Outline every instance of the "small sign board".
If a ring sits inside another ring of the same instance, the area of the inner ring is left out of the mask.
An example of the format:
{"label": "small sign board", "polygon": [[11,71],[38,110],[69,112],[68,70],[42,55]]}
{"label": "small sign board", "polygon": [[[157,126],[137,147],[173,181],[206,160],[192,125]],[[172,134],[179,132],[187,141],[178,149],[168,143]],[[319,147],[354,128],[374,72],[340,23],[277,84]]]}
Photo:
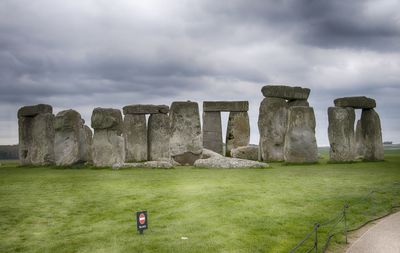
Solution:
{"label": "small sign board", "polygon": [[142,235],[144,230],[148,228],[148,220],[147,211],[140,211],[136,212],[137,229]]}

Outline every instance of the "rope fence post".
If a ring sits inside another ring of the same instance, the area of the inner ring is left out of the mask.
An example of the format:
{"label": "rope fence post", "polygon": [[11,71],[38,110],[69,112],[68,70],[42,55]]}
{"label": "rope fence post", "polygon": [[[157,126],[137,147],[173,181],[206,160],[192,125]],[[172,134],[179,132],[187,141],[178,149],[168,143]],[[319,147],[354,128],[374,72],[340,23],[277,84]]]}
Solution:
{"label": "rope fence post", "polygon": [[343,210],[344,224],[344,229],[345,239],[345,243],[348,244],[348,233],[347,224],[347,220],[346,211],[348,207],[349,209],[349,205],[347,202],[344,206]]}
{"label": "rope fence post", "polygon": [[315,252],[318,253],[318,229],[320,225],[317,223],[315,225],[315,243],[314,241]]}

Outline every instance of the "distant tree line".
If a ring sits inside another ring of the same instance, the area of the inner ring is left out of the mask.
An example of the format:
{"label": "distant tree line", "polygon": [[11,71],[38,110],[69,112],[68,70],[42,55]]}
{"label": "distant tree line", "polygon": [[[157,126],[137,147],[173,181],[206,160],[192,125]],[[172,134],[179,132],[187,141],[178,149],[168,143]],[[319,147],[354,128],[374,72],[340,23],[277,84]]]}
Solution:
{"label": "distant tree line", "polygon": [[18,159],[18,145],[0,145],[0,159],[5,160],[13,160]]}

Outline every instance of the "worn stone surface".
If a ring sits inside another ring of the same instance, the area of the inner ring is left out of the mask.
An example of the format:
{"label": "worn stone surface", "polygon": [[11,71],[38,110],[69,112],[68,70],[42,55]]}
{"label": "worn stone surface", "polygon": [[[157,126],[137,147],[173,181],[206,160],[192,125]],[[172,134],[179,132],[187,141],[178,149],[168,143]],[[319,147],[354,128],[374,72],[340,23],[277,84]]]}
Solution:
{"label": "worn stone surface", "polygon": [[257,161],[259,157],[259,147],[257,146],[245,146],[241,147],[235,148],[231,150],[231,156],[234,158],[238,158],[242,159],[251,160]]}
{"label": "worn stone surface", "polygon": [[169,107],[166,105],[158,105],[140,104],[136,104],[134,105],[130,105],[123,107],[123,111],[124,115],[131,114],[159,114],[157,113],[167,114],[169,111]]}
{"label": "worn stone surface", "polygon": [[204,148],[203,149],[202,155],[201,159],[214,158],[222,157],[224,156],[220,154],[211,150]]}
{"label": "worn stone surface", "polygon": [[356,126],[355,138],[356,152],[356,156],[363,158],[364,156],[365,149],[362,134],[362,129],[361,120],[358,120]]}
{"label": "worn stone surface", "polygon": [[315,135],[315,127],[316,125],[314,111],[312,107],[306,107],[297,106],[293,107],[290,107],[288,111],[288,122],[286,134],[285,138],[284,153],[284,157],[286,162],[293,163],[310,163],[317,162],[318,158],[317,145]]}
{"label": "worn stone surface", "polygon": [[348,107],[344,108],[338,107],[328,107],[328,120],[329,124],[328,129],[328,134],[330,145],[330,161],[341,162],[352,161],[356,159],[355,146],[354,126],[355,118],[355,112],[353,108]]}
{"label": "worn stone surface", "polygon": [[303,99],[298,99],[296,100],[289,100],[287,103],[289,107],[296,106],[309,106],[309,102],[307,100]]}
{"label": "worn stone surface", "polygon": [[364,147],[364,160],[371,161],[377,161],[384,160],[384,153],[383,146],[381,129],[381,125],[379,116],[374,109],[363,109],[361,116],[362,135]]}
{"label": "worn stone surface", "polygon": [[32,117],[37,115],[40,113],[48,113],[52,114],[52,108],[50,105],[44,104],[36,104],[38,105],[27,106],[21,107],[18,111],[18,117]]}
{"label": "worn stone surface", "polygon": [[376,107],[376,102],[374,99],[363,96],[355,96],[353,97],[346,97],[335,99],[334,102],[335,106],[340,107],[351,107],[357,109],[371,109]]}
{"label": "worn stone surface", "polygon": [[259,147],[260,151],[260,160],[267,161],[284,161],[284,146],[286,131],[287,124],[288,106],[285,99],[279,98],[274,98],[270,97],[268,98],[264,98],[260,105],[258,122],[258,126],[260,135],[260,143]]}
{"label": "worn stone surface", "polygon": [[204,101],[203,104],[203,111],[206,112],[219,112],[223,111],[228,112],[247,112],[249,108],[249,104],[248,101]]}
{"label": "worn stone surface", "polygon": [[212,157],[205,159],[201,159],[197,160],[194,164],[195,167],[208,168],[221,168],[225,169],[240,168],[261,168],[268,167],[268,164],[260,162],[242,159],[225,157],[221,156],[219,157]]}
{"label": "worn stone surface", "polygon": [[55,160],[54,153],[54,139],[55,135],[54,126],[54,115],[51,113],[40,113],[35,116],[26,117],[20,116],[18,120],[19,126],[19,157],[21,165],[49,165],[54,164]]}
{"label": "worn stone surface", "polygon": [[173,102],[170,109],[171,138],[170,139],[170,153],[172,158],[177,162],[183,165],[187,164],[192,165],[195,161],[201,157],[203,146],[200,118],[198,104],[195,102]]}
{"label": "worn stone surface", "polygon": [[306,88],[298,87],[294,87],[282,85],[267,85],[263,87],[262,88],[262,94],[266,97],[274,97],[281,98],[289,100],[296,100],[298,99],[303,100],[307,100],[309,96],[310,92],[310,89]]}
{"label": "worn stone surface", "polygon": [[117,109],[107,108],[95,108],[93,111],[91,119],[91,124],[92,128],[97,129],[101,129],[116,130],[119,136],[122,132],[122,116],[121,111]]}
{"label": "worn stone surface", "polygon": [[221,113],[219,112],[203,112],[203,147],[207,149],[209,149],[220,154],[223,154],[223,145],[222,134]]}
{"label": "worn stone surface", "polygon": [[80,141],[81,135],[81,129],[83,126],[81,116],[77,111],[73,110],[65,110],[58,113],[55,117],[54,125],[55,133],[54,147],[55,161],[56,165],[62,166],[66,166],[75,164],[79,162],[82,162]]}
{"label": "worn stone surface", "polygon": [[148,127],[148,161],[156,161],[165,158],[170,158],[169,146],[170,132],[170,122],[168,114],[153,114],[149,116]]}
{"label": "worn stone surface", "polygon": [[[93,136],[92,131],[88,126],[84,125],[83,124],[80,130],[80,156],[82,161],[89,162],[91,163],[92,161],[92,140]],[[83,120],[82,125],[84,122]]]}
{"label": "worn stone surface", "polygon": [[226,141],[226,156],[230,156],[230,153],[233,148],[235,148],[248,145],[250,140],[250,127],[248,113],[246,112],[230,112],[228,120],[227,128]]}
{"label": "worn stone surface", "polygon": [[113,166],[114,169],[127,168],[160,168],[167,169],[174,168],[174,163],[171,161],[164,160],[162,161],[149,161],[141,163],[129,163],[117,164]]}
{"label": "worn stone surface", "polygon": [[148,155],[147,151],[148,147],[147,133],[146,120],[146,116],[143,114],[127,114],[124,119],[123,126],[123,130],[125,142],[126,154],[126,162],[136,162],[145,161],[148,159]]}
{"label": "worn stone surface", "polygon": [[100,167],[112,166],[116,165],[125,163],[125,155],[124,138],[119,134],[117,130],[100,129],[95,129],[93,137],[92,153],[93,163],[95,166]]}

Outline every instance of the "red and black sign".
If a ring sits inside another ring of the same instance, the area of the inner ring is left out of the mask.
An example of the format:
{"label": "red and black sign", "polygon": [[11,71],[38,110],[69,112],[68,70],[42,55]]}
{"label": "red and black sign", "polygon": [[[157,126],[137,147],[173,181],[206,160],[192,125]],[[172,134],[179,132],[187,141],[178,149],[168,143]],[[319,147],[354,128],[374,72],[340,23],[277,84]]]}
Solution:
{"label": "red and black sign", "polygon": [[142,233],[144,229],[147,229],[148,227],[148,220],[147,211],[138,211],[140,212],[136,212],[137,230],[141,232]]}

